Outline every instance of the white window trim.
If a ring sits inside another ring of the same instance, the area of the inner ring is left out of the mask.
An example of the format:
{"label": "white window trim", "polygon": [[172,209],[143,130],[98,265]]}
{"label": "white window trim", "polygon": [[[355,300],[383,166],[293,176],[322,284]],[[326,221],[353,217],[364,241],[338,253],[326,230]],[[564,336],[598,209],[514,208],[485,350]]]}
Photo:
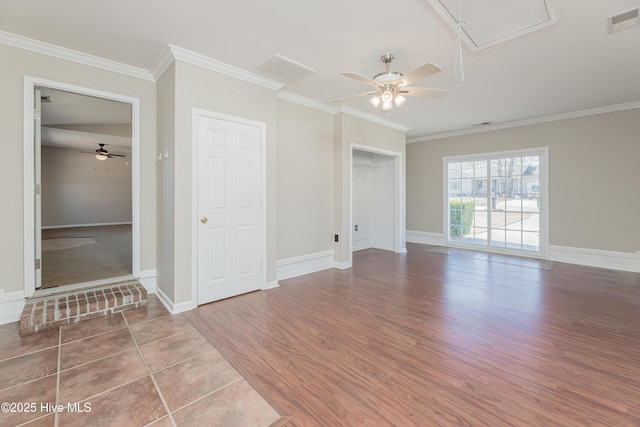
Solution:
{"label": "white window trim", "polygon": [[[443,159],[443,198],[442,202],[443,210],[443,236],[445,246],[479,250],[504,254],[534,257],[547,259],[549,252],[549,213],[550,209],[548,172],[549,166],[549,147],[538,147],[529,149],[504,151],[445,157]],[[539,251],[522,250],[488,246],[481,246],[459,241],[450,241],[449,236],[449,214],[448,190],[449,186],[448,169],[448,163],[484,160],[488,161],[504,157],[533,156],[540,156],[539,185],[541,203],[540,218]]]}

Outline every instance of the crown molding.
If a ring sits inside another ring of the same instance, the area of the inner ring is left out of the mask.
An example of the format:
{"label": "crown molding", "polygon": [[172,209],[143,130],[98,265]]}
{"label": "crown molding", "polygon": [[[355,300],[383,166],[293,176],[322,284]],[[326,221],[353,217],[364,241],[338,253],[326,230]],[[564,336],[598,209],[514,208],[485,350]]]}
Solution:
{"label": "crown molding", "polygon": [[484,132],[517,127],[542,123],[569,119],[602,114],[632,109],[640,108],[640,101],[625,103],[608,106],[565,113],[515,121],[495,124],[474,128],[463,129],[455,131],[438,133],[407,139],[407,143],[427,142],[428,141],[472,134]]}
{"label": "crown molding", "polygon": [[376,115],[366,113],[351,107],[343,105],[336,107],[334,114],[340,113],[344,113],[370,121],[374,123],[378,124],[397,130],[407,133],[411,128],[404,125],[398,123],[394,123],[387,120],[381,118]]}
{"label": "crown molding", "polygon": [[333,106],[308,98],[286,91],[279,91],[276,96],[279,99],[288,101],[334,115],[341,113],[349,114],[362,119],[401,131],[405,133],[411,129],[403,125],[382,119],[375,115],[366,113],[348,106]]}
{"label": "crown molding", "polygon": [[153,78],[157,81],[171,64],[173,63],[175,59],[169,44],[165,49],[154,67],[151,71]]}
{"label": "crown molding", "polygon": [[[165,51],[158,64],[154,69],[154,75],[161,75],[170,64],[174,60],[178,60],[206,69],[235,78],[276,91],[280,90],[285,84],[272,80],[234,66],[218,61],[197,53],[169,44],[167,50],[170,52]],[[169,53],[173,60],[167,57]]]}
{"label": "crown molding", "polygon": [[327,113],[332,114],[336,114],[336,109],[335,107],[318,101],[295,94],[287,91],[279,91],[276,96],[276,98],[284,100],[314,109]]}
{"label": "crown molding", "polygon": [[102,58],[88,54],[32,39],[6,32],[0,30],[0,43],[19,48],[73,62],[133,77],[151,81],[156,81],[151,73],[147,70]]}

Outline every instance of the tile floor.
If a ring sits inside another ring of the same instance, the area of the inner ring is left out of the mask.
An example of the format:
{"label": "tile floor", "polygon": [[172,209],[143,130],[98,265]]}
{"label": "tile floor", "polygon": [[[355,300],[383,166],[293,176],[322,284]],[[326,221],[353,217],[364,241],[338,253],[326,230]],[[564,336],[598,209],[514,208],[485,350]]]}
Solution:
{"label": "tile floor", "polygon": [[[286,422],[238,372],[182,315],[171,316],[154,295],[150,295],[146,307],[60,327],[54,330],[21,337],[18,332],[19,322],[0,326],[0,417],[0,426],[157,426],[269,426],[280,425]],[[10,404],[8,412],[4,402]]]}

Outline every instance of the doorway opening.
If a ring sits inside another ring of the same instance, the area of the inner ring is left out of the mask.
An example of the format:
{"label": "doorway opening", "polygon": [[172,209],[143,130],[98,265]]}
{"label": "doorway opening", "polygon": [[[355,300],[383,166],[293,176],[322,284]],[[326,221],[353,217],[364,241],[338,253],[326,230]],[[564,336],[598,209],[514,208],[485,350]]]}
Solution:
{"label": "doorway opening", "polygon": [[139,137],[138,113],[138,100],[58,83],[25,78],[25,104],[32,103],[34,114],[27,115],[25,110],[25,296],[38,295],[114,282],[139,276],[139,206],[137,142]]}
{"label": "doorway opening", "polygon": [[394,152],[361,145],[352,144],[351,199],[351,217],[350,238],[351,248],[350,252],[371,248],[376,248],[401,253],[406,252],[404,234],[404,207],[403,166],[401,153]]}
{"label": "doorway opening", "polygon": [[375,248],[393,251],[393,242],[394,230],[393,226],[394,216],[394,166],[393,158],[374,153],[354,150],[353,155],[353,247],[353,251],[371,248]]}

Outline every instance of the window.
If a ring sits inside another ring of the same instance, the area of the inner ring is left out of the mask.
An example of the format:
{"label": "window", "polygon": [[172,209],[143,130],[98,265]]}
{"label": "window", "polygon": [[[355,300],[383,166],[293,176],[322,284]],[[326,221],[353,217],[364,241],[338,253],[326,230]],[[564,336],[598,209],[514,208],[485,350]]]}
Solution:
{"label": "window", "polygon": [[517,151],[470,156],[445,158],[445,174],[447,185],[445,200],[445,239],[448,245],[479,247],[504,252],[508,252],[544,255],[546,229],[545,192],[547,156],[547,148],[527,151]]}

